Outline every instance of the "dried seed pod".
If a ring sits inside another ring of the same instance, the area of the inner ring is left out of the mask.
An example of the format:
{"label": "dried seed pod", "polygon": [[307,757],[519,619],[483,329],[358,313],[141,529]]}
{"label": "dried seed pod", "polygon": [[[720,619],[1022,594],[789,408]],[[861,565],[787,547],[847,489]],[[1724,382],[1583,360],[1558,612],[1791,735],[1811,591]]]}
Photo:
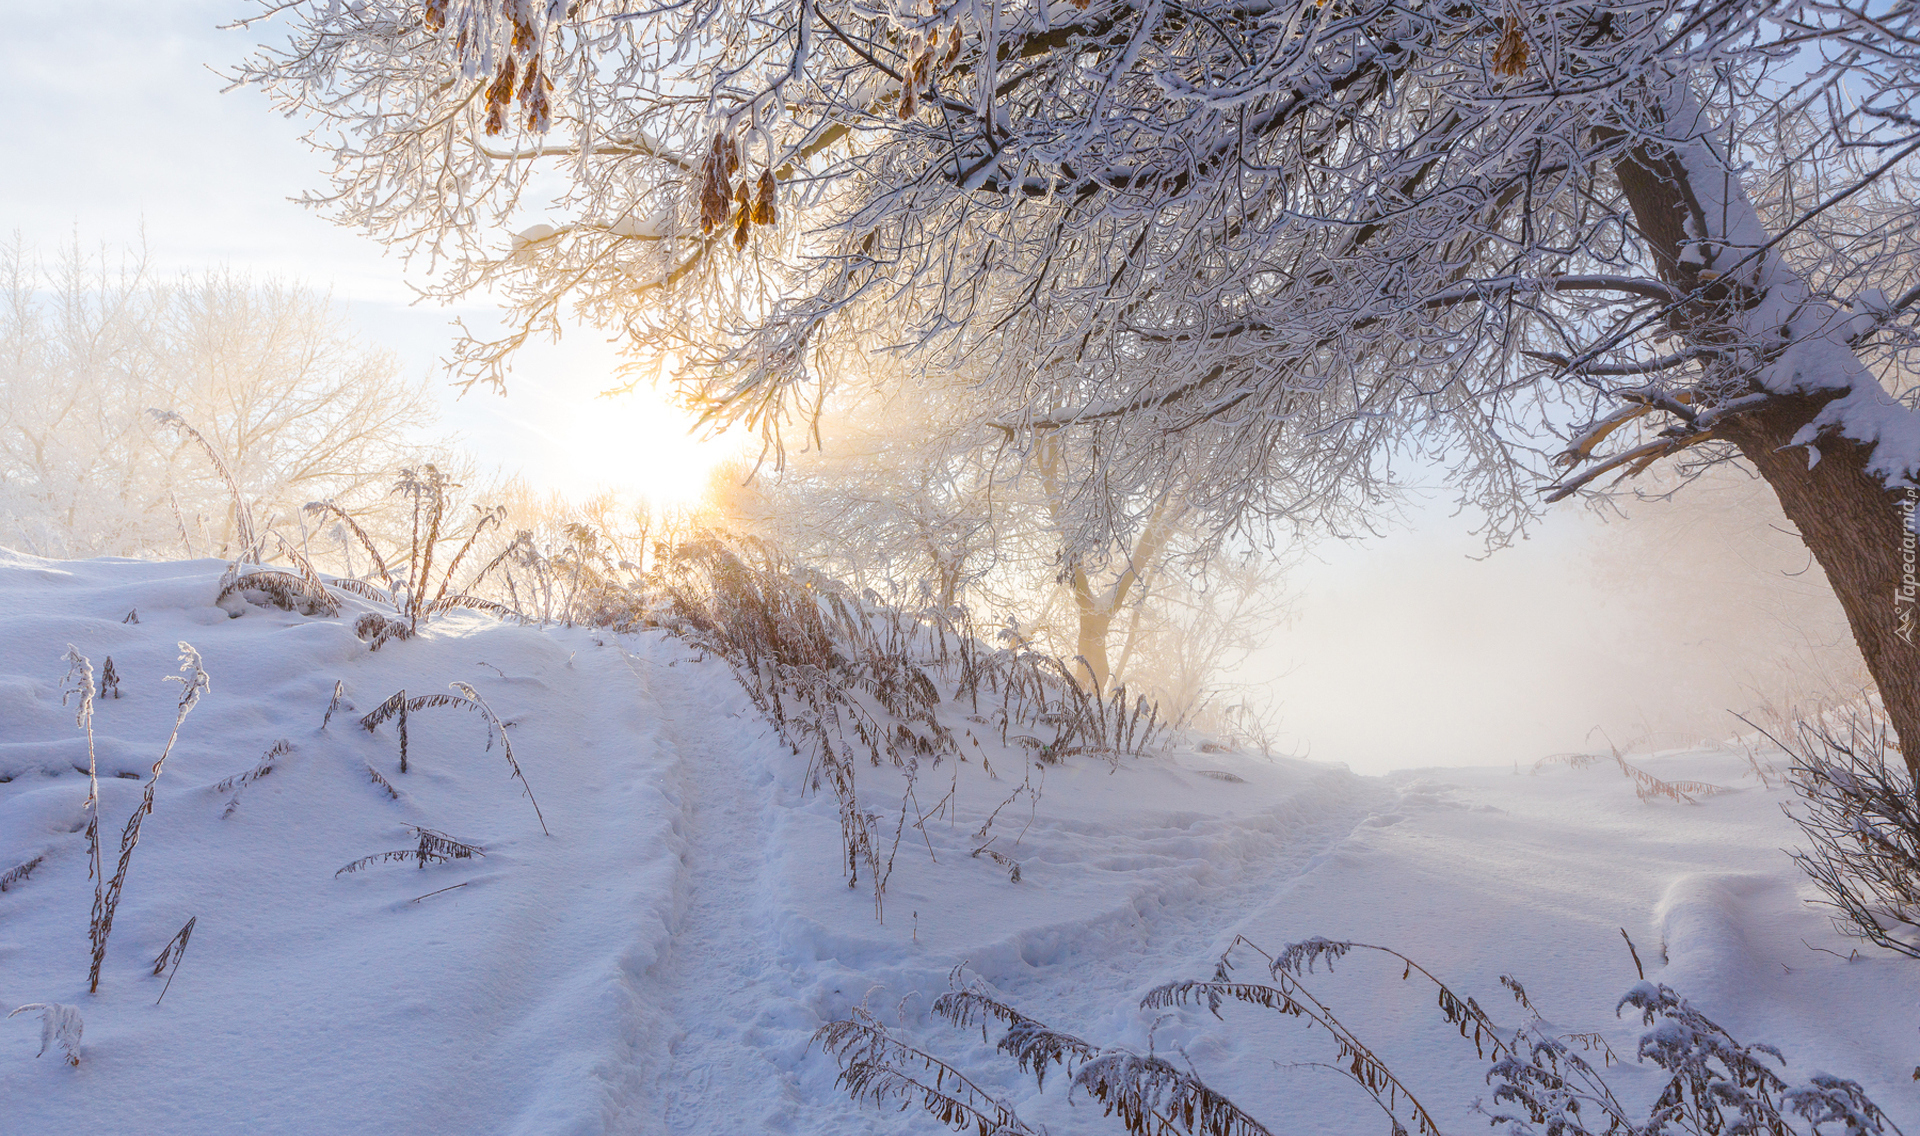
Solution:
{"label": "dried seed pod", "polygon": [[899,118],[903,120],[910,119],[916,114],[918,109],[916,88],[912,83],[910,75],[908,80],[902,87],[899,101],[898,112]]}
{"label": "dried seed pod", "polygon": [[736,250],[743,249],[748,239],[750,224],[750,217],[748,212],[744,207],[740,212],[733,238],[733,244]]}
{"label": "dried seed pod", "polygon": [[511,44],[514,51],[531,51],[536,47],[537,43],[534,27],[516,15],[512,21],[512,33]]}
{"label": "dried seed pod", "polygon": [[716,133],[699,171],[699,202],[701,227],[704,232],[710,232],[727,219],[732,192],[727,168],[727,142],[721,134]]}
{"label": "dried seed pod", "polygon": [[910,69],[910,84],[917,89],[926,85],[934,59],[933,53],[929,50],[921,53],[914,59]]}
{"label": "dried seed pod", "polygon": [[544,80],[535,88],[530,98],[523,94],[521,102],[525,112],[526,127],[531,133],[545,133],[550,125],[550,109],[548,92],[551,88],[551,82]]}
{"label": "dried seed pod", "polygon": [[540,89],[541,84],[540,65],[540,57],[536,54],[530,58],[524,71],[519,86],[518,98],[522,106],[526,107],[534,92]]}
{"label": "dried seed pod", "polygon": [[528,131],[543,134],[550,126],[548,93],[554,85],[541,72],[539,55],[534,55],[527,63],[519,91],[518,100],[524,112]]}
{"label": "dried seed pod", "polygon": [[1530,50],[1522,31],[1521,17],[1510,15],[1502,18],[1502,34],[1493,55],[1493,67],[1495,74],[1506,77],[1516,77],[1524,74],[1529,58]]}
{"label": "dried seed pod", "polygon": [[771,225],[777,222],[777,213],[775,203],[776,180],[770,168],[762,172],[758,181],[756,198],[752,212],[752,220],[755,224]]}
{"label": "dried seed pod", "polygon": [[962,39],[958,25],[949,30],[947,49],[941,59],[941,67],[943,71],[950,70],[954,63],[961,49]]}
{"label": "dried seed pod", "polygon": [[724,138],[723,145],[726,174],[729,178],[740,169],[740,154],[737,140],[730,138]]}
{"label": "dried seed pod", "polygon": [[516,62],[510,53],[503,61],[496,79],[486,92],[486,102],[488,113],[485,130],[488,135],[500,134],[505,129],[505,109],[513,96],[516,74]]}
{"label": "dried seed pod", "polygon": [[448,0],[424,0],[423,7],[423,24],[430,31],[439,31],[444,28]]}

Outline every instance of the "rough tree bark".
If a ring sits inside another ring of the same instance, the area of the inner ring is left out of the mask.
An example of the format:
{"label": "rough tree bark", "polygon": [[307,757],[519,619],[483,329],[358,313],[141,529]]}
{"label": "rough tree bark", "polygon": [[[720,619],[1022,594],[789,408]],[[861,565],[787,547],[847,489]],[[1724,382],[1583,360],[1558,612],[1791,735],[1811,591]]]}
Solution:
{"label": "rough tree bark", "polygon": [[[1915,603],[1906,551],[1912,491],[1893,487],[1869,468],[1873,449],[1828,425],[1809,444],[1794,440],[1828,403],[1847,394],[1850,387],[1784,393],[1768,392],[1758,372],[1708,376],[1717,386],[1733,380],[1735,393],[1771,394],[1760,406],[1720,422],[1713,433],[1733,443],[1774,491],[1784,512],[1821,566],[1845,613],[1865,662],[1879,690],[1909,770],[1920,784],[1920,648],[1914,638]],[[1613,164],[1637,223],[1652,248],[1663,280],[1691,299],[1672,317],[1676,329],[1698,344],[1752,344],[1762,329],[1752,326],[1751,313],[1762,307],[1761,297],[1741,292],[1739,281],[1724,281],[1682,251],[1691,240],[1727,232],[1726,213],[1743,211],[1752,219],[1752,206],[1737,187],[1737,174],[1721,166],[1719,186],[1699,185],[1706,146],[1690,147],[1687,154],[1644,144],[1623,153]],[[1852,383],[1877,382],[1863,365],[1852,371]]]}

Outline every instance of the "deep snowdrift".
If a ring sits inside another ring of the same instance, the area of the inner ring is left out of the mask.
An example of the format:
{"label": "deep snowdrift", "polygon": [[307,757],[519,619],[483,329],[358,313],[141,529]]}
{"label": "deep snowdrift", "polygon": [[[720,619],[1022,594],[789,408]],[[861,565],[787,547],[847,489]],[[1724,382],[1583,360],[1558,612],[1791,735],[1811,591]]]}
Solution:
{"label": "deep snowdrift", "polygon": [[[869,890],[845,886],[834,801],[803,789],[806,761],[780,746],[721,665],[664,636],[517,627],[454,614],[421,638],[369,653],[349,624],[250,606],[237,620],[213,605],[221,563],[52,562],[0,553],[0,872],[43,857],[0,896],[0,1004],[65,1002],[86,1021],[80,1065],[42,1056],[31,1014],[0,1025],[0,1133],[804,1133],[939,1130],[927,1117],[857,1108],[835,1089],[836,1064],[808,1042],[815,1028],[859,1004],[1060,1132],[1118,1129],[1052,1081],[1044,1095],[980,1041],[927,1013],[954,968],[1054,1026],[1190,1063],[1274,1130],[1378,1133],[1385,1119],[1334,1071],[1324,1035],[1245,1007],[1159,1016],[1136,1009],[1142,991],[1168,979],[1205,976],[1237,933],[1271,949],[1311,934],[1355,938],[1401,948],[1504,1020],[1519,1020],[1497,977],[1514,973],[1559,1029],[1598,1032],[1627,1063],[1610,1071],[1627,1094],[1653,1084],[1631,1061],[1639,1025],[1612,1012],[1636,976],[1620,928],[1632,937],[1651,978],[1673,985],[1741,1039],[1780,1044],[1795,1080],[1820,1069],[1859,1079],[1897,1122],[1920,1132],[1920,966],[1879,955],[1851,960],[1781,853],[1793,829],[1735,754],[1676,755],[1649,768],[1737,787],[1695,806],[1644,802],[1612,768],[1443,770],[1368,780],[1328,766],[1179,747],[1152,759],[1036,767],[988,742],[989,759],[922,769],[909,806],[933,819],[902,832],[880,922]],[[87,995],[86,747],[59,690],[68,642],[101,666],[111,655],[124,694],[96,708],[107,864],[175,715],[178,640],[200,650],[213,688],[185,723],[135,852],[98,995]],[[1478,1131],[1483,1068],[1400,971],[1355,960],[1313,981],[1326,999],[1408,1077],[1447,1131]],[[448,706],[411,715],[406,775],[392,721],[368,734],[357,719],[397,689],[432,694],[466,681],[504,717],[550,838],[476,715]],[[335,871],[361,856],[414,846],[413,825],[482,846],[484,858]],[[199,921],[165,1001],[152,961],[191,915]],[[266,777],[217,793],[282,738],[293,748]],[[899,773],[863,770],[873,801],[902,799]],[[338,679],[357,708],[320,724]]]}

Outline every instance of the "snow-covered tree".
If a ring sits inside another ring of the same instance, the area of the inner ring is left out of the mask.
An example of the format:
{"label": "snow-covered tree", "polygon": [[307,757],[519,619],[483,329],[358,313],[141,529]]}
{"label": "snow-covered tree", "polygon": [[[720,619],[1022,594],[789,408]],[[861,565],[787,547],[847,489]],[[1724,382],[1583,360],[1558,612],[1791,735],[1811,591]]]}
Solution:
{"label": "snow-covered tree", "polygon": [[[449,293],[489,286],[513,302],[514,334],[466,348],[471,378],[494,378],[517,341],[551,327],[566,299],[648,351],[674,354],[684,389],[714,412],[776,428],[866,353],[911,350],[927,371],[972,369],[977,420],[1031,455],[1071,433],[1093,501],[1131,522],[1181,483],[1212,530],[1368,503],[1409,448],[1445,466],[1497,541],[1526,523],[1538,504],[1667,458],[1745,460],[1765,479],[1827,573],[1917,770],[1920,744],[1909,509],[1920,438],[1912,407],[1920,282],[1916,225],[1920,12],[1910,0],[1535,0],[1196,0],[973,0],[963,3],[723,0],[632,9],[608,0],[376,0],[350,5],[294,0],[291,44],[244,69],[318,124],[337,166],[325,206],[378,237],[443,255]],[[1078,546],[1095,549],[1126,527],[1096,508],[1077,518]],[[557,186],[537,218],[524,194]]]}
{"label": "snow-covered tree", "polygon": [[0,541],[52,556],[169,554],[240,555],[231,494],[199,445],[157,425],[148,410],[176,413],[220,454],[258,523],[296,530],[302,505],[373,488],[381,495],[434,413],[424,382],[404,380],[392,355],[357,342],[326,298],[296,285],[212,273],[176,281],[154,280],[136,255],[116,266],[74,248],[45,268],[18,242],[0,252],[0,520]]}

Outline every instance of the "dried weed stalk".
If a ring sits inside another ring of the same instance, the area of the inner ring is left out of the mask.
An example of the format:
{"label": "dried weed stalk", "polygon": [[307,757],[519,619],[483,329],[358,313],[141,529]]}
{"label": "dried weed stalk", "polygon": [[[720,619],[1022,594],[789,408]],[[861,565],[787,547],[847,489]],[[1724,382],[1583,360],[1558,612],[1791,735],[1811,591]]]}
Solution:
{"label": "dried weed stalk", "polygon": [[373,854],[354,861],[336,871],[336,878],[379,863],[412,861],[422,870],[429,864],[484,857],[485,853],[482,846],[459,841],[441,832],[417,826],[408,826],[414,829],[417,838],[415,847]]}
{"label": "dried weed stalk", "polygon": [[551,835],[530,785],[517,761],[506,726],[474,688],[461,681],[448,684],[453,693],[428,695],[409,698],[404,689],[395,693],[361,719],[361,726],[371,732],[389,718],[397,718],[400,747],[400,770],[407,773],[407,734],[409,714],[424,709],[446,706],[464,708],[480,715],[487,727],[486,750],[491,752],[497,739],[509,768],[511,777],[519,781],[536,814],[544,834]]}
{"label": "dried weed stalk", "polygon": [[76,1007],[57,1003],[31,1003],[18,1007],[9,1013],[8,1018],[31,1011],[40,1011],[42,1027],[40,1048],[35,1057],[42,1056],[51,1045],[59,1044],[66,1064],[78,1067],[80,1060],[84,1023]]}
{"label": "dried weed stalk", "polygon": [[0,875],[0,894],[7,891],[28,879],[34,871],[44,863],[45,857],[43,853],[19,864]]}
{"label": "dried weed stalk", "polygon": [[231,496],[237,537],[241,548],[241,559],[259,563],[261,538],[256,535],[256,527],[251,508],[245,500],[239,485],[219,450],[203,435],[176,412],[152,407],[147,413],[158,424],[168,427],[196,442],[207,455]]}
{"label": "dried weed stalk", "polygon": [[350,711],[354,708],[345,698],[344,680],[336,680],[328,706],[323,716],[321,731],[325,731],[332,717],[337,710],[345,710]]}
{"label": "dried weed stalk", "polygon": [[[668,603],[661,622],[681,638],[726,660],[744,690],[790,748],[809,757],[808,788],[830,790],[838,802],[848,885],[857,887],[863,868],[874,891],[877,918],[915,780],[924,764],[967,759],[965,721],[996,725],[1003,745],[1025,745],[1035,759],[1048,764],[1086,753],[1114,762],[1145,751],[1163,725],[1153,704],[1118,687],[1107,698],[1083,689],[1060,661],[1014,644],[998,650],[985,645],[962,609],[911,609],[885,603],[872,593],[854,597],[836,582],[787,562],[774,547],[761,541],[704,533],[674,548],[661,582]],[[858,772],[863,767],[891,766],[904,772],[908,787],[891,849],[879,837],[881,816],[862,801]],[[988,694],[992,718],[982,717],[982,692]]]}
{"label": "dried weed stalk", "polygon": [[92,954],[89,976],[89,991],[97,993],[100,973],[114,917],[134,850],[138,842],[143,819],[152,812],[156,783],[178,738],[181,725],[210,685],[197,651],[187,643],[179,642],[181,675],[167,677],[182,684],[175,722],[163,751],[153,764],[143,790],[142,800],[129,818],[123,831],[116,872],[103,891],[96,887],[95,916],[90,927]]}
{"label": "dried weed stalk", "polygon": [[[1218,960],[1212,980],[1169,983],[1150,991],[1139,1004],[1144,1011],[1203,1006],[1217,1017],[1228,1002],[1243,1002],[1323,1029],[1335,1044],[1331,1061],[1312,1063],[1344,1074],[1383,1111],[1395,1136],[1440,1136],[1436,1120],[1398,1075],[1307,986],[1311,974],[1356,952],[1384,955],[1406,980],[1432,990],[1440,1015],[1487,1066],[1485,1080],[1495,1088],[1487,1117],[1513,1136],[1625,1136],[1632,1133],[1702,1136],[1748,1133],[1769,1136],[1813,1136],[1839,1125],[1852,1136],[1882,1136],[1900,1131],[1854,1082],[1821,1073],[1792,1085],[1774,1067],[1785,1062],[1772,1046],[1742,1044],[1667,987],[1642,980],[1619,1001],[1617,1011],[1636,1009],[1645,1027],[1636,1056],[1661,1070],[1665,1084],[1638,1119],[1582,1053],[1601,1053],[1604,1068],[1618,1059],[1596,1034],[1555,1035],[1535,1010],[1518,980],[1501,979],[1527,1017],[1517,1028],[1499,1027],[1472,997],[1463,997],[1412,959],[1390,948],[1315,938],[1290,945],[1274,956],[1238,936]],[[1205,1083],[1196,1070],[1118,1047],[1104,1047],[1047,1027],[979,988],[961,987],[956,970],[954,989],[934,1002],[933,1011],[957,1027],[1004,1028],[995,1047],[1043,1087],[1049,1069],[1058,1066],[1074,1091],[1086,1091],[1132,1136],[1270,1136],[1270,1130]],[[813,1037],[842,1064],[839,1085],[858,1101],[921,1108],[956,1129],[971,1127],[982,1133],[1031,1133],[1037,1131],[957,1068],[893,1036],[863,1008],[823,1027]],[[1265,975],[1248,982],[1233,977],[1240,949],[1259,954]]]}
{"label": "dried weed stalk", "polygon": [[93,709],[93,674],[90,661],[70,642],[65,659],[70,665],[63,684],[62,705],[67,705],[70,699],[77,700],[76,723],[86,734],[88,757],[88,795],[84,806],[87,817],[86,833],[89,850],[89,878],[96,884],[90,923],[90,935],[94,936],[92,944],[96,957],[105,947],[96,930],[105,923],[103,882],[104,878],[99,832],[99,799],[96,752],[92,725]]}
{"label": "dried weed stalk", "polygon": [[[1644,802],[1667,800],[1678,803],[1697,804],[1701,798],[1730,791],[1725,787],[1694,780],[1664,780],[1626,761],[1617,747],[1609,743],[1610,756],[1622,774],[1633,783],[1637,796]],[[1607,762],[1609,754],[1583,753],[1566,753],[1546,756],[1535,762],[1532,772],[1537,774],[1548,765],[1562,764],[1576,770]]]}
{"label": "dried weed stalk", "polygon": [[171,967],[167,980],[155,1004],[159,1005],[168,990],[183,958],[197,921],[197,916],[192,915],[154,960],[152,974],[157,976]]}
{"label": "dried weed stalk", "polygon": [[238,807],[241,788],[273,773],[281,761],[292,754],[293,748],[289,740],[281,739],[273,744],[251,770],[225,778],[212,787],[212,792],[218,794],[232,792],[231,796],[222,814],[223,819],[232,815]]}

